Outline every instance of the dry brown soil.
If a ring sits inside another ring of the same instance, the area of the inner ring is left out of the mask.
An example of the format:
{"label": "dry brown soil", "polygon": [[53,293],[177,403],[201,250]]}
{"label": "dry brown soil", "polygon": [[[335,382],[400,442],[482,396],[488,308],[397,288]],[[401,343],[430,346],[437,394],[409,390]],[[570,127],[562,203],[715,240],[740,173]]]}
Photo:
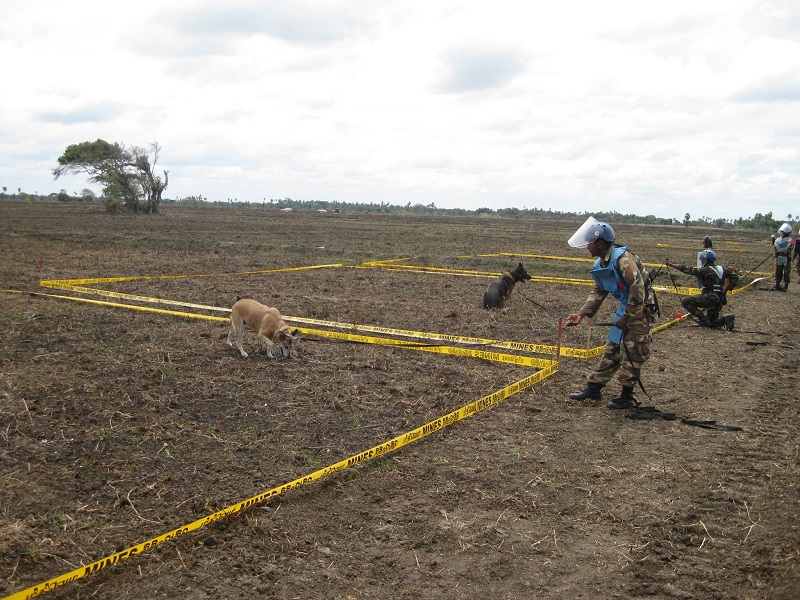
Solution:
{"label": "dry brown soil", "polygon": [[[257,209],[169,207],[158,217],[108,216],[98,207],[1,203],[0,213],[0,598],[12,595],[363,451],[461,407],[532,373],[532,368],[456,356],[306,337],[293,360],[272,360],[258,353],[245,360],[226,344],[227,324],[53,297],[59,295],[125,304],[130,301],[39,287],[40,279],[160,276],[95,284],[98,289],[228,308],[238,294],[276,306],[288,317],[555,345],[558,319],[580,308],[588,286],[537,281],[512,298],[506,313],[479,308],[487,277],[450,274],[455,269],[497,273],[521,260],[531,275],[587,279],[589,263],[540,256],[588,257],[564,243],[579,224],[491,219],[307,213]],[[568,400],[596,360],[564,358],[554,376],[473,416],[391,453],[335,473],[46,593],[49,598],[505,598],[793,599],[800,597],[800,492],[798,488],[798,288],[772,293],[767,280],[731,297],[726,311],[736,314],[736,331],[709,331],[681,323],[657,333],[642,379],[651,398],[638,394],[643,403],[687,418],[740,426],[742,431],[708,429],[665,420],[633,420],[602,405]],[[692,261],[706,230],[617,224],[618,237],[649,262]],[[722,262],[749,271],[771,252],[767,234],[710,230]],[[365,261],[393,259],[445,269],[427,273],[360,267]],[[565,332],[564,347],[587,347],[588,329],[582,325]],[[676,294],[660,295],[665,323],[680,307]],[[336,263],[345,267],[266,273],[262,270]],[[601,344],[602,328],[593,328],[592,347]],[[673,271],[677,284],[690,285],[691,279]],[[663,271],[657,282],[672,286]]]}

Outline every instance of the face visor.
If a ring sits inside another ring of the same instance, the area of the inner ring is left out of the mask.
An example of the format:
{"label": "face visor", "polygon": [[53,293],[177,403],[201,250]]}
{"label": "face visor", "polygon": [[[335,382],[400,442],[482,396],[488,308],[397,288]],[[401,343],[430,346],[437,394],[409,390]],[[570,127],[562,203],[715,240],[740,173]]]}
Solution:
{"label": "face visor", "polygon": [[568,246],[575,248],[586,248],[590,242],[596,241],[598,235],[593,235],[596,230],[596,227],[600,222],[596,220],[593,216],[590,216],[584,223],[572,236],[568,241]]}
{"label": "face visor", "polygon": [[710,263],[714,263],[716,260],[716,253],[711,250],[705,250],[698,252],[697,264],[697,268],[705,266]]}

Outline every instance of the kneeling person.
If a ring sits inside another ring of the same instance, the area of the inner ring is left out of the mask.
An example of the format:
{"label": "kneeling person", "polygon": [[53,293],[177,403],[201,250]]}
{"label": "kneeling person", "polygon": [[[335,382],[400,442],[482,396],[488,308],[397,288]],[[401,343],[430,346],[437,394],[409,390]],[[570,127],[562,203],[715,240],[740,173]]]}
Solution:
{"label": "kneeling person", "polygon": [[681,300],[682,305],[695,319],[700,327],[718,328],[723,327],[729,330],[734,329],[734,315],[729,315],[720,319],[720,310],[727,303],[726,294],[736,286],[739,280],[739,275],[732,269],[716,264],[716,254],[712,249],[698,253],[698,267],[690,267],[666,261],[667,266],[680,271],[685,274],[697,277],[702,289],[700,294],[692,295]]}

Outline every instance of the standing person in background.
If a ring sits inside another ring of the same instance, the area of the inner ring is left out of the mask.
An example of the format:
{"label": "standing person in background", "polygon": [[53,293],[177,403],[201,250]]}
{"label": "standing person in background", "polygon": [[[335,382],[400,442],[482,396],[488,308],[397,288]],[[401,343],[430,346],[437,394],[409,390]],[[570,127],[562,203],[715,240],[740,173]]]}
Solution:
{"label": "standing person in background", "polygon": [[707,235],[704,239],[703,244],[704,249],[711,249],[712,247],[712,242],[711,237]]}
{"label": "standing person in background", "polygon": [[[775,274],[775,286],[770,290],[777,291],[788,291],[788,286],[790,282],[790,277],[792,254],[792,240],[790,236],[792,229],[788,223],[784,223],[778,230],[778,237],[774,240]],[[782,280],[784,284],[782,288],[781,284]]]}
{"label": "standing person in background", "polygon": [[602,400],[602,389],[617,372],[622,389],[620,395],[607,405],[611,409],[635,408],[639,404],[634,395],[634,388],[637,382],[641,385],[640,375],[642,365],[649,359],[652,336],[651,324],[656,310],[648,274],[638,257],[625,247],[615,244],[615,233],[609,224],[597,221],[591,216],[568,241],[570,246],[587,248],[591,256],[597,258],[591,272],[595,286],[578,313],[570,314],[566,321],[567,326],[574,326],[580,323],[584,317],[593,317],[609,294],[620,303],[613,320],[615,325],[610,329],[602,358],[593,371],[588,375],[585,390],[568,395],[571,399],[580,400],[588,399],[596,401]]}
{"label": "standing person in background", "polygon": [[792,259],[796,261],[796,272],[800,278],[800,244],[798,244],[796,239],[794,245],[794,249]]}

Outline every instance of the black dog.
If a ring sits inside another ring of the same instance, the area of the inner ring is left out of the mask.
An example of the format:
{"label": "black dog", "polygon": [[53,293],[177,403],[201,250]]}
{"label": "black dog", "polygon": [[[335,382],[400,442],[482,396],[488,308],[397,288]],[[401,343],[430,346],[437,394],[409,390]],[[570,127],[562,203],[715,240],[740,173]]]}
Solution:
{"label": "black dog", "polygon": [[506,307],[506,304],[517,282],[524,282],[531,279],[530,275],[524,269],[522,263],[519,263],[517,267],[511,271],[504,272],[501,277],[490,285],[483,297],[483,309],[501,309]]}

